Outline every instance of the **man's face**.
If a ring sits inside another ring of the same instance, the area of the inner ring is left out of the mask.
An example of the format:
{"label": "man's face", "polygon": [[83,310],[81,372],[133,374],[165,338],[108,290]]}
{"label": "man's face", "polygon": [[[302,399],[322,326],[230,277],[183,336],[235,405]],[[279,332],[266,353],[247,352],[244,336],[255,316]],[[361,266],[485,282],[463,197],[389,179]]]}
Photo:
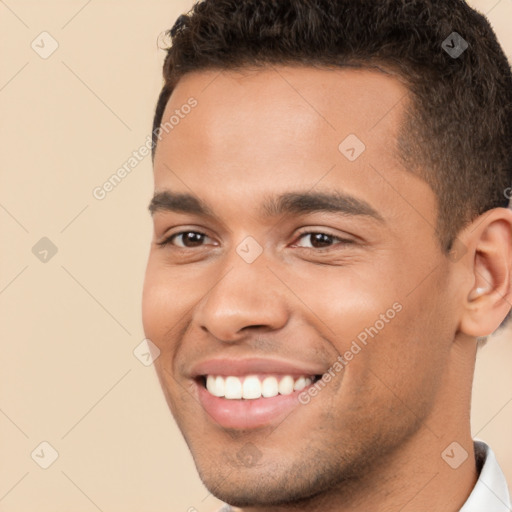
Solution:
{"label": "man's face", "polygon": [[[190,448],[202,480],[213,494],[234,505],[261,505],[305,499],[368,475],[395,454],[405,441],[428,435],[427,423],[442,421],[439,401],[445,392],[443,374],[456,327],[450,261],[441,253],[435,232],[437,201],[429,185],[401,167],[396,156],[396,139],[408,97],[406,88],[395,78],[376,71],[280,67],[243,73],[210,71],[186,75],[174,90],[163,117],[164,123],[193,96],[198,103],[158,144],[154,165],[155,193],[191,194],[208,209],[201,213],[193,200],[177,202],[162,194],[154,209],[154,237],[149,257],[143,297],[143,322],[146,335],[162,351],[155,365],[170,408]],[[246,396],[271,395],[258,398],[228,398],[213,395],[222,393],[222,381],[229,396],[238,397],[240,384]],[[332,376],[314,385],[305,379],[326,373]],[[208,376],[220,386],[211,393],[204,387]],[[334,194],[339,198],[328,207],[318,201]],[[166,246],[156,244],[176,235]]]}

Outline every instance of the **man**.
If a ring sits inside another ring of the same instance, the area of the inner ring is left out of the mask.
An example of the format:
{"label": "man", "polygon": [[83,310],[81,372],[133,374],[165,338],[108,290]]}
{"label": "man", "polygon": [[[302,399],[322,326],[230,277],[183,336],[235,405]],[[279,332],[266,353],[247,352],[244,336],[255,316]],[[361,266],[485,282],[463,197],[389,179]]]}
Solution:
{"label": "man", "polygon": [[165,81],[156,109],[153,134],[155,194],[149,207],[155,224],[143,295],[144,333],[161,351],[155,364],[164,394],[194,458],[201,479],[214,496],[243,511],[502,512],[511,510],[506,483],[491,448],[472,439],[470,429],[471,386],[478,342],[500,327],[511,307],[512,218],[505,192],[512,180],[512,79],[509,65],[487,21],[460,0],[204,0],[175,24],[164,66]]}

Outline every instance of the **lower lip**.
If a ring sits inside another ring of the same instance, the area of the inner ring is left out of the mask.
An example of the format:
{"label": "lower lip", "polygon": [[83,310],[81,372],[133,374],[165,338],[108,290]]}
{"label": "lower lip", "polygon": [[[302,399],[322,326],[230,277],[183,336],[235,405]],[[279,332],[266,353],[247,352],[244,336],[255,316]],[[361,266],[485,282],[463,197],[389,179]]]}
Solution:
{"label": "lower lip", "polygon": [[295,391],[288,395],[279,395],[270,398],[248,399],[228,399],[212,396],[202,384],[197,382],[199,400],[205,411],[213,420],[224,428],[239,429],[251,429],[270,425],[282,421],[283,417],[289,414],[296,407],[301,405],[298,399],[299,394],[307,390],[309,386],[299,391]]}

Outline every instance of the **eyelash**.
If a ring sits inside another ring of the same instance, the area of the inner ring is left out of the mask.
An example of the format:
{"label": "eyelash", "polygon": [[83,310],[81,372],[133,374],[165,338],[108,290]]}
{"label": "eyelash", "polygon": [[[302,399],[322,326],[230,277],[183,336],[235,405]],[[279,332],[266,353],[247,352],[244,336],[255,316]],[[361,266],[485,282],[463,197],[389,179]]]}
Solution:
{"label": "eyelash", "polygon": [[[325,235],[344,244],[353,244],[354,240],[340,238],[327,232],[309,230],[298,233],[297,240],[308,235],[320,234]],[[188,233],[192,233],[202,235],[206,237],[209,236],[204,233],[197,231],[189,230],[178,232],[171,235],[162,241],[157,243],[158,246],[163,247],[170,245],[173,245],[172,240],[177,237]],[[336,244],[334,244],[331,246],[321,248],[309,247],[302,247],[302,249],[317,251],[328,250]],[[194,248],[184,247],[178,246],[174,246],[175,248],[185,250],[195,249]]]}
{"label": "eyelash", "polygon": [[342,238],[334,235],[330,233],[326,232],[311,230],[306,230],[298,233],[296,240],[299,240],[308,235],[313,235],[318,234],[325,235],[331,238],[333,242],[337,241],[339,243],[333,243],[331,246],[318,248],[312,247],[300,247],[303,249],[310,250],[318,252],[319,251],[327,251],[331,249],[340,244],[345,245],[353,244],[354,240]]}

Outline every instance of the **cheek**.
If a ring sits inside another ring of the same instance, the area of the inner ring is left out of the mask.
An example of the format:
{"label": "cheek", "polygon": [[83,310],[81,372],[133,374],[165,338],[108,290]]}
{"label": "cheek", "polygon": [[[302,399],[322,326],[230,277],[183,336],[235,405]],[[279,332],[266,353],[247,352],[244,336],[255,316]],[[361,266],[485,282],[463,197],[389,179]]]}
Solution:
{"label": "cheek", "polygon": [[150,339],[158,339],[157,333],[161,330],[164,317],[164,304],[161,299],[162,291],[161,286],[156,278],[156,273],[151,271],[151,265],[148,263],[144,282],[142,298],[142,319],[145,336]]}
{"label": "cheek", "polygon": [[[424,267],[422,275],[415,271],[414,265],[401,264],[380,262],[357,271],[349,268],[338,268],[326,274],[326,269],[311,270],[302,280],[301,289],[309,291],[303,298],[312,313],[309,319],[347,362],[344,371],[344,385],[351,396],[360,395],[365,387],[370,386],[382,391],[382,397],[394,392],[400,395],[417,395],[427,383],[435,388],[435,379],[443,362],[451,334],[449,327],[449,307],[440,300],[442,276],[435,273],[426,279]],[[414,290],[414,283],[421,281],[421,285]],[[440,348],[433,354],[438,342]]]}
{"label": "cheek", "polygon": [[[352,367],[347,367],[347,377],[348,393],[371,396],[374,410],[381,410],[381,414],[386,414],[385,409],[409,417],[411,422],[427,415],[433,406],[438,391],[442,385],[451,341],[453,337],[450,308],[439,297],[441,283],[433,278],[428,282],[424,282],[421,287],[408,295],[402,293],[396,302],[400,304],[400,309],[389,322],[384,324],[375,322],[372,329],[364,328],[364,332],[369,334],[366,345],[362,349],[360,354],[354,358]],[[364,389],[372,389],[367,394]],[[376,335],[371,337],[370,331]]]}
{"label": "cheek", "polygon": [[378,265],[365,265],[358,269],[354,267],[311,268],[301,276],[301,295],[311,310],[317,317],[315,323],[328,339],[339,339],[343,342],[337,347],[339,351],[346,349],[345,344],[361,335],[360,338],[368,337],[367,329],[381,331],[399,314],[396,310],[400,308],[400,292],[400,283],[392,279],[382,279],[390,273],[379,272],[374,269]]}
{"label": "cheek", "polygon": [[177,324],[180,314],[181,301],[173,283],[172,279],[167,278],[161,268],[154,262],[154,258],[150,258],[146,271],[143,289],[142,300],[142,320],[145,335],[161,348],[162,340],[173,328]]}
{"label": "cheek", "polygon": [[[201,300],[212,285],[205,277],[192,269],[178,268],[180,267],[170,268],[157,255],[153,255],[148,262],[144,283],[142,297],[142,320],[145,336],[155,343],[161,351],[162,355],[172,357],[177,349],[177,345],[182,339],[192,320],[194,308]],[[212,273],[211,280],[216,278],[217,274]]]}

